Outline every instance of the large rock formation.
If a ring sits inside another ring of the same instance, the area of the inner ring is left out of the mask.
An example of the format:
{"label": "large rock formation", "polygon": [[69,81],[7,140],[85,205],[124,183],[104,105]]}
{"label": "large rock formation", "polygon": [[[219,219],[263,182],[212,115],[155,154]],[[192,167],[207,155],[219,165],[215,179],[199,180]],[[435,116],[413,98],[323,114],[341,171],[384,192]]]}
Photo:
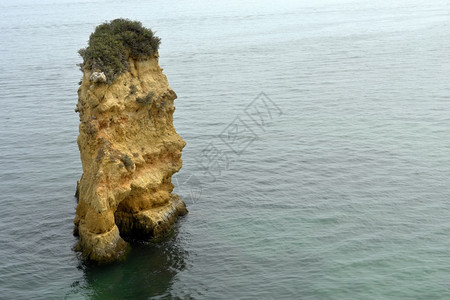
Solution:
{"label": "large rock formation", "polygon": [[170,177],[182,167],[181,152],[185,143],[176,132],[173,125],[174,101],[176,97],[158,63],[158,51],[144,59],[128,57],[127,70],[116,77],[112,83],[106,83],[106,78],[100,70],[93,70],[84,65],[82,82],[78,92],[79,99],[76,110],[80,117],[78,144],[81,155],[83,173],[77,187],[78,204],[74,221],[75,227],[74,233],[80,236],[77,249],[81,251],[87,259],[104,262],[118,259],[127,250],[127,238],[147,238],[156,236],[168,231],[179,215],[187,214],[185,205],[178,195],[172,193],[173,187]]}

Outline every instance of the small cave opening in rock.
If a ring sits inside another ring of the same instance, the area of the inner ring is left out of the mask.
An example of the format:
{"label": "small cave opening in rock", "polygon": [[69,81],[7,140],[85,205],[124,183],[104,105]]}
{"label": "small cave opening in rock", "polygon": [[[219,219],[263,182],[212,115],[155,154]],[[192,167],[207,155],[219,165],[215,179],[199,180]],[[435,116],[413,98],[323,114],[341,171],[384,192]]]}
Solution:
{"label": "small cave opening in rock", "polygon": [[142,194],[140,197],[132,192],[129,196],[124,199],[118,206],[114,214],[115,222],[119,230],[121,238],[126,241],[132,243],[143,241],[151,239],[154,235],[153,231],[153,227],[154,227],[149,218],[145,218],[145,214],[141,213],[137,208],[139,205],[136,200],[138,199],[142,199]]}

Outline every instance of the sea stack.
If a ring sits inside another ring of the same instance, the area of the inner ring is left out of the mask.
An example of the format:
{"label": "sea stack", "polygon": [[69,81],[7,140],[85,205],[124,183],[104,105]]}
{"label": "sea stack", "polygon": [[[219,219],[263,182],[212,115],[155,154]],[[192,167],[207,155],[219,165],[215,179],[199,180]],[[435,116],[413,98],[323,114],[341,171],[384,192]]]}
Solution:
{"label": "sea stack", "polygon": [[174,101],[177,97],[158,63],[158,49],[160,41],[149,29],[144,28],[140,22],[123,19],[117,19],[110,22],[99,25],[90,37],[88,47],[79,51],[84,60],[81,66],[83,77],[78,92],[78,103],[76,109],[80,118],[78,145],[80,151],[83,173],[77,185],[78,204],[76,210],[74,234],[79,236],[77,248],[86,259],[101,262],[113,261],[122,258],[128,247],[127,239],[148,239],[166,233],[179,216],[187,213],[186,206],[179,196],[173,193],[171,178],[182,167],[181,152],[186,143],[177,133],[173,125]]}

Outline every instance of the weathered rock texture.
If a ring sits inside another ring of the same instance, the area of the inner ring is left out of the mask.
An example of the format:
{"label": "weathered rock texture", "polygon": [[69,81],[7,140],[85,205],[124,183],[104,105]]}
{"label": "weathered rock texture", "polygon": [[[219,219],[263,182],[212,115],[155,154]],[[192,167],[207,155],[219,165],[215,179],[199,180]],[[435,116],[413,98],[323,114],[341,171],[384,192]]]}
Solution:
{"label": "weathered rock texture", "polygon": [[92,71],[85,70],[78,94],[79,98],[76,110],[80,117],[78,144],[81,155],[83,173],[77,187],[78,204],[74,221],[75,227],[74,233],[80,236],[77,247],[88,259],[98,261],[110,261],[119,258],[127,248],[127,244],[122,238],[146,238],[156,236],[168,231],[179,215],[187,214],[185,205],[178,195],[172,193],[173,187],[170,177],[182,167],[181,152],[185,143],[176,132],[173,123],[174,101],[176,94],[169,86],[167,79],[158,63],[158,55],[156,51],[150,58],[138,61],[129,58],[129,71],[121,75],[110,86],[97,78],[102,76],[92,76]]}

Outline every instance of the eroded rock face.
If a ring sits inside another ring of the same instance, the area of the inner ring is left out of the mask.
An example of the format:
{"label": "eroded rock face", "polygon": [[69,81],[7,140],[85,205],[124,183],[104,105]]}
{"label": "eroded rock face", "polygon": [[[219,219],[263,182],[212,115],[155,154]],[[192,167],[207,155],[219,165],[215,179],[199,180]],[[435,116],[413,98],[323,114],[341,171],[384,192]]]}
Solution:
{"label": "eroded rock face", "polygon": [[129,58],[129,71],[123,74],[113,83],[108,85],[99,80],[95,81],[90,71],[85,71],[78,93],[79,98],[77,106],[81,122],[79,128],[78,144],[81,156],[83,174],[77,186],[79,200],[74,221],[75,227],[74,233],[80,235],[77,249],[81,251],[87,259],[104,262],[117,259],[125,252],[127,245],[123,238],[147,238],[167,232],[178,216],[188,213],[184,203],[177,195],[172,193],[173,187],[170,177],[182,167],[181,152],[185,143],[176,132],[173,123],[174,101],[176,97],[158,63],[158,54],[156,53],[146,60],[138,61]]}
{"label": "eroded rock face", "polygon": [[107,81],[106,75],[102,72],[92,72],[92,74],[90,76],[90,81],[95,82],[93,83],[98,83],[98,82],[102,83],[106,83]]}

